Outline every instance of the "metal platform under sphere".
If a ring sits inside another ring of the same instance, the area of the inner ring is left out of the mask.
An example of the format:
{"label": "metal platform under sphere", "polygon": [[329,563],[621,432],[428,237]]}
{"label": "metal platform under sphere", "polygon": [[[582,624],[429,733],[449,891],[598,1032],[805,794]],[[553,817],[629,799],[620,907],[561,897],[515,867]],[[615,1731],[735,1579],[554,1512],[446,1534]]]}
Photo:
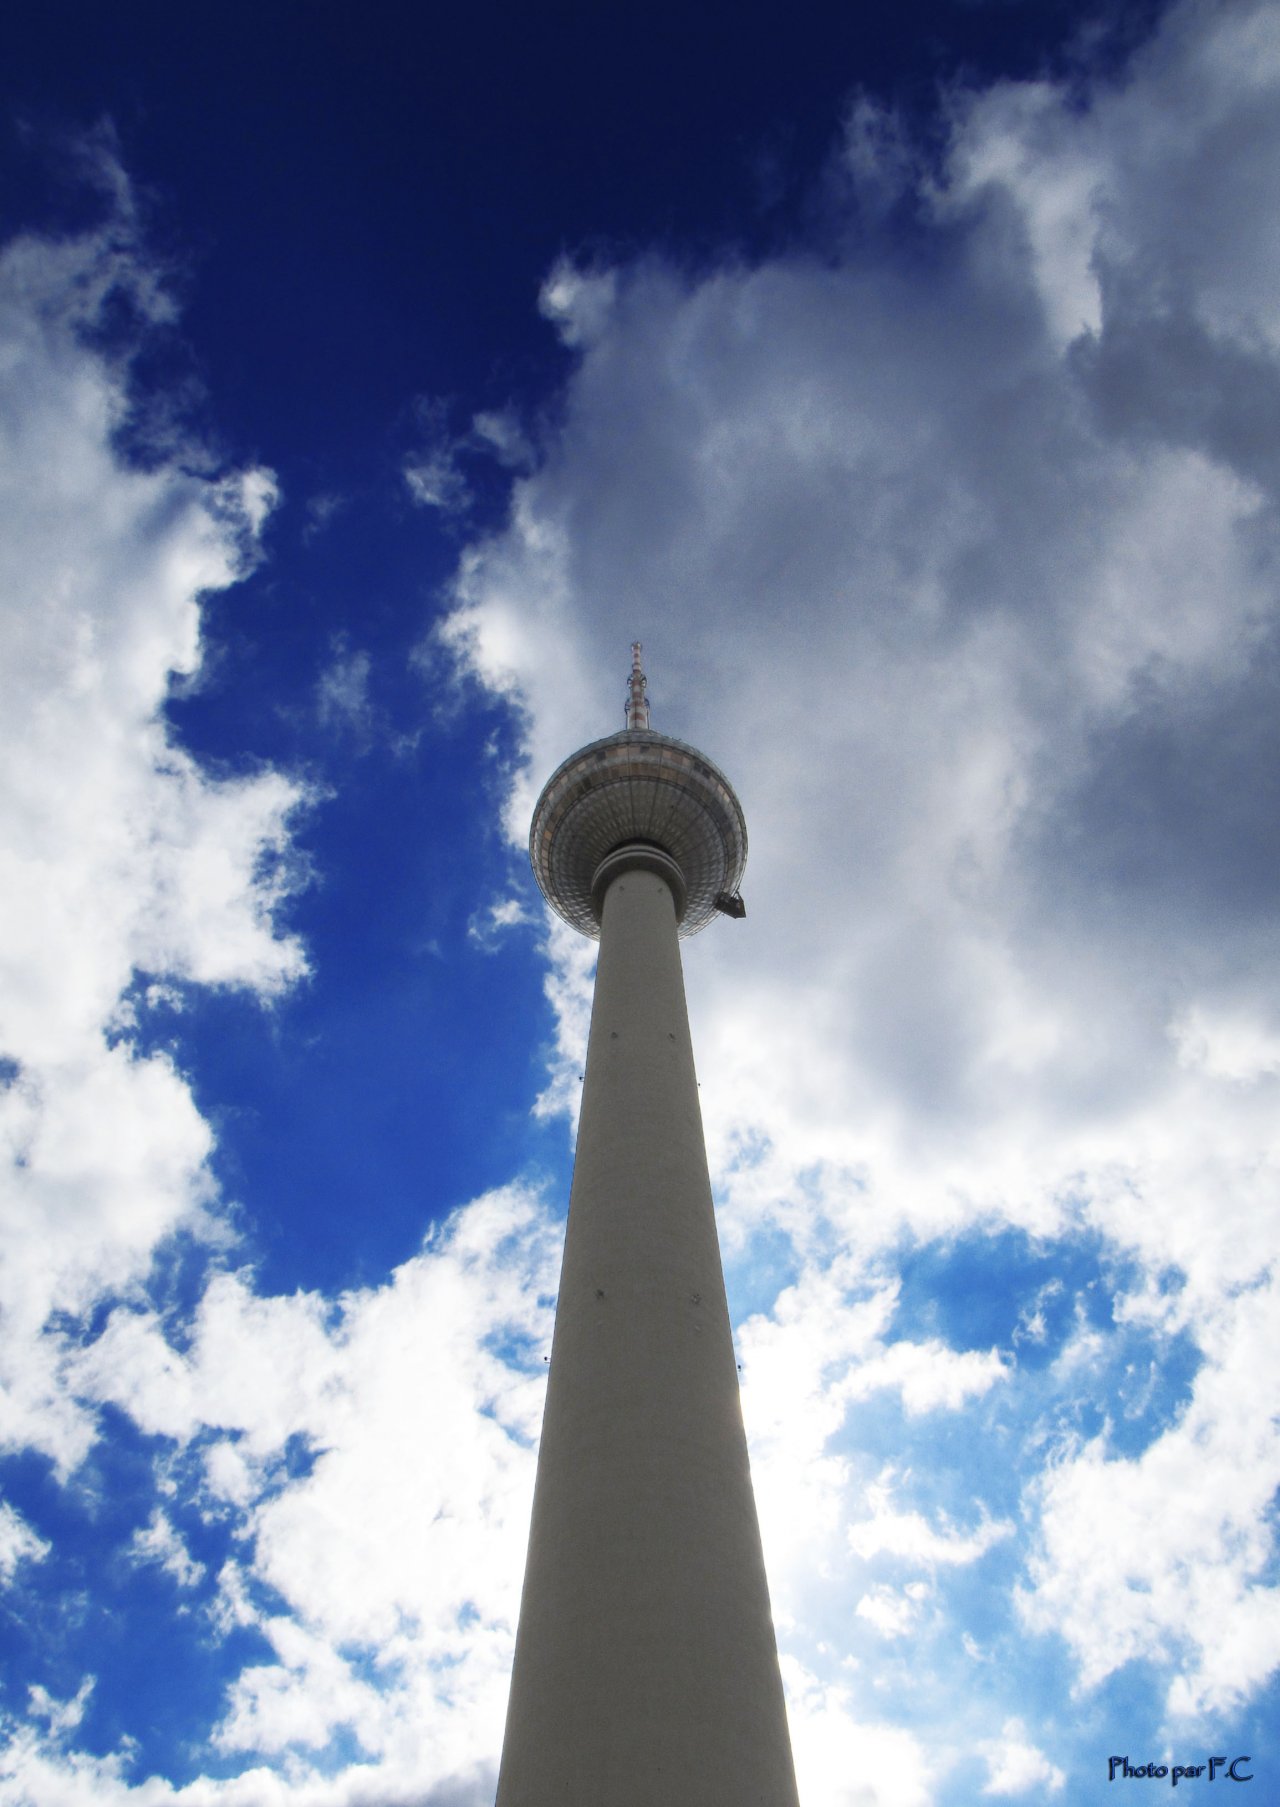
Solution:
{"label": "metal platform under sphere", "polygon": [[695,748],[650,730],[638,646],[634,648],[627,729],[582,748],[560,766],[545,786],[534,812],[529,851],[536,879],[547,901],[570,925],[597,939],[601,930],[592,897],[594,876],[605,857],[624,844],[640,842],[659,847],[677,861],[688,892],[679,928],[685,938],[704,928],[718,909],[741,914],[737,894],[747,857],[747,835],[742,809],[730,784],[716,766]]}

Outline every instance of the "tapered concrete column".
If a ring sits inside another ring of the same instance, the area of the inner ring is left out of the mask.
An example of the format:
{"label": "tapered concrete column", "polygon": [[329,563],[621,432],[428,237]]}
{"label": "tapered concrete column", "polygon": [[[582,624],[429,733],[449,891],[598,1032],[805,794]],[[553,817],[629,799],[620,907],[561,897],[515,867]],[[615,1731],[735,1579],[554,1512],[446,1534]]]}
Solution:
{"label": "tapered concrete column", "polygon": [[796,1807],[797,1798],[712,1205],[677,935],[680,871],[658,850],[634,849],[603,872],[597,889],[601,942],[566,1241],[497,1807]]}

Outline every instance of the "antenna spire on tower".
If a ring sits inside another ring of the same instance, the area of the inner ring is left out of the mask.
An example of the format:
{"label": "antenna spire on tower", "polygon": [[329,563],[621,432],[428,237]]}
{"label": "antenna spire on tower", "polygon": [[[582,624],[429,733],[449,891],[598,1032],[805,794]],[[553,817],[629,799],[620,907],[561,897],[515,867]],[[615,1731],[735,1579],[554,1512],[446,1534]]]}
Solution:
{"label": "antenna spire on tower", "polygon": [[647,696],[647,680],[641,665],[642,644],[635,641],[631,646],[632,662],[626,708],[626,725],[628,730],[650,730],[650,714]]}

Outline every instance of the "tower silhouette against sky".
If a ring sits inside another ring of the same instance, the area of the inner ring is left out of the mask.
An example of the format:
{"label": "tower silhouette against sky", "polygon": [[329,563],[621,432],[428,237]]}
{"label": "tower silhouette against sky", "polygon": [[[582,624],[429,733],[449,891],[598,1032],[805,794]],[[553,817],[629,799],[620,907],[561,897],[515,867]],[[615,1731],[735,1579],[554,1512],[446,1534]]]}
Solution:
{"label": "tower silhouette against sky", "polygon": [[737,916],[748,841],[741,807],[727,779],[697,750],[651,730],[639,645],[634,645],[625,730],[579,750],[550,777],[532,818],[531,858],[540,889],[562,918],[601,941],[563,1263],[497,1803],[508,1807],[796,1807],[796,1786],[742,1418],[686,1009],[678,938],[698,932],[720,911]]}

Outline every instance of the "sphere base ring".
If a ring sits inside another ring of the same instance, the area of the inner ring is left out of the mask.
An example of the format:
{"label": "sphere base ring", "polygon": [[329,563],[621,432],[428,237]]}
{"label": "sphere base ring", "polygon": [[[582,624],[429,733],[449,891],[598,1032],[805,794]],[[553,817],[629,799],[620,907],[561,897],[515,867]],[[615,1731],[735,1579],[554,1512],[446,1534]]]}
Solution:
{"label": "sphere base ring", "polygon": [[663,849],[651,843],[635,841],[622,844],[607,854],[596,869],[591,886],[591,903],[598,923],[602,919],[605,896],[610,883],[623,872],[634,870],[650,871],[663,879],[672,893],[677,923],[682,920],[687,906],[688,888],[679,864]]}

